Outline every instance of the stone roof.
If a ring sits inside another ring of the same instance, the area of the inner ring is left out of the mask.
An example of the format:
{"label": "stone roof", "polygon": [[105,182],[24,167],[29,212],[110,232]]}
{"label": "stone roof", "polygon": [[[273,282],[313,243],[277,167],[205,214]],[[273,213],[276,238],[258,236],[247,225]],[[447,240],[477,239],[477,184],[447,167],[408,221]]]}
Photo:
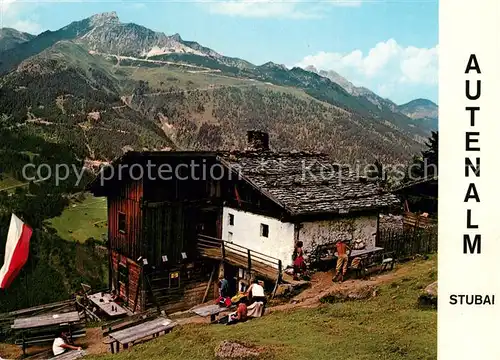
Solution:
{"label": "stone roof", "polygon": [[438,175],[432,175],[425,177],[401,184],[393,189],[392,192],[398,192],[402,190],[408,189],[416,187],[420,185],[431,185],[437,186],[438,180]]}
{"label": "stone roof", "polygon": [[[348,169],[330,161],[325,154],[308,152],[290,152],[250,151],[239,151],[198,152],[194,151],[174,152],[163,151],[145,152],[130,152],[113,161],[114,163],[134,161],[135,157],[171,157],[198,156],[208,158],[212,157],[217,159],[227,166],[239,171],[245,180],[251,184],[259,191],[280,205],[293,216],[300,215],[337,213],[345,214],[357,211],[376,210],[400,205],[401,202],[396,195],[386,192],[377,184],[358,176]],[[95,188],[100,186],[97,176],[89,188]]]}
{"label": "stone roof", "polygon": [[243,177],[294,215],[326,213],[348,213],[356,211],[374,210],[399,205],[400,201],[396,196],[385,191],[377,184],[358,176],[348,169],[333,163],[323,154],[303,152],[246,152],[220,153],[221,160],[229,166],[241,172]]}

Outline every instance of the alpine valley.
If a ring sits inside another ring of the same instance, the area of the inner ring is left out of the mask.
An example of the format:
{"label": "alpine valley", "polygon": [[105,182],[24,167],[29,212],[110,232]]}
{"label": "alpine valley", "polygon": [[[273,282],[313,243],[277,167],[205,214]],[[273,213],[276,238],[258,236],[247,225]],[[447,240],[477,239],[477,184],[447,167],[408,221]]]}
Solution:
{"label": "alpine valley", "polygon": [[50,143],[64,144],[89,162],[108,161],[128,150],[195,150],[240,149],[245,147],[246,130],[259,129],[270,133],[272,148],[279,150],[310,150],[326,152],[338,161],[352,163],[356,161],[390,163],[407,161],[422,149],[432,130],[437,130],[437,105],[422,99],[400,106],[365,88],[357,87],[333,71],[324,71],[313,68],[290,68],[270,62],[258,66],[241,59],[224,56],[194,41],[187,41],[177,34],[169,36],[132,23],[122,23],[115,13],[103,13],[70,24],[56,31],[47,31],[35,36],[10,29],[0,29],[0,126],[3,136],[22,133]]}

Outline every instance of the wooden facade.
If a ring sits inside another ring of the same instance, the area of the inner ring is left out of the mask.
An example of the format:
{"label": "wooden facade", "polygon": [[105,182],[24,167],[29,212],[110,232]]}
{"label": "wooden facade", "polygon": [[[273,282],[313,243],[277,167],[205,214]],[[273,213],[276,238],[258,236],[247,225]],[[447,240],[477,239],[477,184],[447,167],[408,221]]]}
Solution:
{"label": "wooden facade", "polygon": [[[145,169],[154,166],[152,173],[137,180],[129,176],[109,180],[105,185],[94,185],[91,189],[96,196],[108,196],[108,225],[109,283],[118,293],[132,311],[143,311],[149,308],[159,306],[164,310],[175,311],[186,309],[198,304],[205,298],[212,299],[217,292],[215,287],[216,279],[210,282],[212,272],[219,269],[219,262],[200,259],[196,238],[200,234],[220,239],[222,228],[222,211],[224,204],[265,215],[282,216],[283,210],[238,176],[229,176],[229,170],[220,164],[221,174],[203,174],[204,169],[214,168],[219,159],[215,154],[207,153],[168,154],[162,156],[146,155],[133,156],[127,159],[128,164],[139,164]],[[180,169],[177,174],[159,176],[160,169]]]}

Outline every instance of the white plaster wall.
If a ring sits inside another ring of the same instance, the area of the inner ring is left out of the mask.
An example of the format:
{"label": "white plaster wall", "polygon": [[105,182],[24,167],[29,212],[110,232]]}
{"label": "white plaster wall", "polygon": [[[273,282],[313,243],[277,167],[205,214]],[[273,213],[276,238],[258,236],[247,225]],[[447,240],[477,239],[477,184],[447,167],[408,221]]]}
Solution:
{"label": "white plaster wall", "polygon": [[360,239],[364,241],[367,249],[375,247],[375,242],[376,238],[373,234],[377,232],[377,221],[378,215],[372,215],[370,216],[364,216],[349,218],[341,218],[337,219],[311,222],[304,222],[299,232],[299,240],[303,242],[306,254],[311,252],[315,246],[335,241],[341,238],[346,238],[354,240]]}
{"label": "white plaster wall", "polygon": [[[284,267],[292,264],[292,255],[294,248],[294,225],[291,223],[285,223],[273,218],[255,214],[227,207],[223,207],[222,239],[229,242],[229,232],[233,233],[231,242],[259,252],[280,259]],[[261,224],[265,224],[269,226],[269,233],[267,238],[260,236],[261,230]],[[229,214],[234,214],[234,225],[229,225]]]}

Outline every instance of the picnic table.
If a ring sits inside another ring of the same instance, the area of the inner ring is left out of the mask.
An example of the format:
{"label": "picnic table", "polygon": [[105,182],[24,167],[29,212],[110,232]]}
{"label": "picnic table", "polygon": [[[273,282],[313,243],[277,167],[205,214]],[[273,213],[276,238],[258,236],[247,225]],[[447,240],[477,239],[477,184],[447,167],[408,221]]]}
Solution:
{"label": "picnic table", "polygon": [[72,333],[72,325],[80,321],[80,317],[77,311],[72,312],[56,314],[48,314],[16,319],[11,327],[12,329],[21,331],[21,338],[16,340],[16,344],[21,345],[22,347],[23,354],[26,354],[27,345],[39,345],[39,344],[52,342],[54,338],[54,332],[52,327],[57,326],[67,325],[71,338],[83,336],[85,335],[85,331],[77,331],[76,333]]}
{"label": "picnic table", "polygon": [[121,343],[124,349],[127,349],[130,343],[143,339],[150,336],[155,337],[159,336],[163,331],[165,334],[178,324],[177,323],[165,317],[160,317],[153,320],[149,321],[124,329],[109,334],[110,342],[111,352],[115,354],[115,343],[116,345],[116,352],[119,352]]}
{"label": "picnic table", "polygon": [[99,292],[88,296],[88,299],[110,317],[114,317],[121,316],[127,314],[127,311],[122,307],[112,300],[112,296],[110,294],[106,293]]}
{"label": "picnic table", "polygon": [[192,309],[193,312],[198,315],[202,317],[205,317],[210,315],[210,321],[212,322],[216,320],[216,315],[217,315],[222,312],[228,310],[228,308],[222,307],[217,304],[211,304],[213,305],[209,305]]}
{"label": "picnic table", "polygon": [[18,330],[35,328],[48,326],[55,325],[59,325],[75,323],[80,321],[80,317],[78,311],[65,313],[57,314],[52,314],[40,315],[31,317],[14,319],[14,324],[10,327],[13,329],[18,329]]}

